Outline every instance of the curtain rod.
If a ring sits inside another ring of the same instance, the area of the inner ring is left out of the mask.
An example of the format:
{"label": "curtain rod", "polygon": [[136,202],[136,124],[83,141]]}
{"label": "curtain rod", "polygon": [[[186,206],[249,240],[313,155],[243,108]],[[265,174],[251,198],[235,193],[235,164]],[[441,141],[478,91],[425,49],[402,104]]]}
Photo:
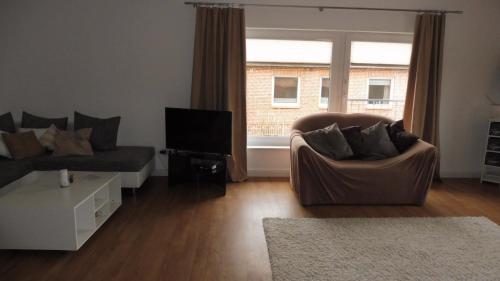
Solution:
{"label": "curtain rod", "polygon": [[236,6],[243,7],[247,6],[260,7],[267,7],[290,8],[307,8],[318,9],[320,12],[326,9],[345,10],[354,10],[377,11],[405,12],[428,13],[434,13],[457,14],[463,14],[463,11],[455,10],[439,10],[417,9],[407,9],[385,8],[356,7],[334,6],[323,6],[301,5],[270,4],[246,3],[217,2],[196,2],[188,1],[183,3],[186,5],[192,5],[193,7],[200,6]]}

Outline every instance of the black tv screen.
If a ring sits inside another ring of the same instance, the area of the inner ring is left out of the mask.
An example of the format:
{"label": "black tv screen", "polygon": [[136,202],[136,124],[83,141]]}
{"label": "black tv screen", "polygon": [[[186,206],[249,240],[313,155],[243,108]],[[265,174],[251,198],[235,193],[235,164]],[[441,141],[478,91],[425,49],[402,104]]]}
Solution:
{"label": "black tv screen", "polygon": [[232,119],[231,112],[227,111],[218,111],[172,108],[166,107],[165,112],[166,136],[166,148],[176,150],[211,153],[231,155],[231,123]]}

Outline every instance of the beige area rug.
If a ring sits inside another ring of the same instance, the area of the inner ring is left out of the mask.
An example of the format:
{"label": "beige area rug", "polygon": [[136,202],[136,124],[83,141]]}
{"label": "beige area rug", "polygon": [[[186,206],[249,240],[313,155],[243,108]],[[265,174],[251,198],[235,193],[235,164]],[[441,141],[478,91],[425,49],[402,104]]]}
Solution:
{"label": "beige area rug", "polygon": [[263,221],[274,281],[313,280],[478,280],[500,280],[500,227],[488,219],[480,217],[453,217],[449,218],[353,218],[331,219],[289,219],[267,218]]}

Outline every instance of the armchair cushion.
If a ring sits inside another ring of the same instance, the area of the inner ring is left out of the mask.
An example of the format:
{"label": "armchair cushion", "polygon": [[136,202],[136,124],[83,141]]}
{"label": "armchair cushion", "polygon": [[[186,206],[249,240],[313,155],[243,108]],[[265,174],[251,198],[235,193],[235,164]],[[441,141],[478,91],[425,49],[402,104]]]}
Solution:
{"label": "armchair cushion", "polygon": [[379,122],[374,125],[362,131],[363,141],[363,152],[368,155],[363,160],[379,160],[388,158],[393,157],[399,154],[397,149],[391,140],[388,134],[385,123]]}
{"label": "armchair cushion", "polygon": [[362,131],[360,126],[347,126],[349,127],[342,128],[341,131],[352,150],[354,155],[353,155],[352,159],[361,159],[367,156],[368,153],[365,148],[363,136],[361,132]]}
{"label": "armchair cushion", "polygon": [[387,125],[387,130],[390,138],[400,153],[402,153],[409,149],[412,145],[416,143],[419,138],[415,135],[405,131],[405,129],[403,124],[403,120],[399,120]]}
{"label": "armchair cushion", "polygon": [[303,133],[303,136],[307,143],[315,150],[321,154],[335,160],[340,160],[348,158],[353,156],[353,152],[351,148],[336,123],[327,127]]}

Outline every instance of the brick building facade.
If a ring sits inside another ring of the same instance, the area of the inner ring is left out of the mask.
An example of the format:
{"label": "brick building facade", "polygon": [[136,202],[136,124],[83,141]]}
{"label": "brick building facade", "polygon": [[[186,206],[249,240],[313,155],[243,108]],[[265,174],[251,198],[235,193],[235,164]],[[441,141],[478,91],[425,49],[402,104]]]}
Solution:
{"label": "brick building facade", "polygon": [[[297,118],[314,113],[327,111],[326,105],[320,103],[321,96],[322,78],[329,78],[330,67],[323,65],[302,65],[296,66],[292,65],[254,64],[247,64],[247,127],[249,136],[288,136],[290,126]],[[406,91],[408,72],[407,68],[389,67],[365,67],[353,67],[350,71],[347,107],[346,112],[364,112],[383,115],[395,119],[401,119]],[[274,77],[298,77],[297,105],[281,104],[273,104]],[[369,100],[369,88],[373,97],[378,94],[377,98],[384,99]]]}

